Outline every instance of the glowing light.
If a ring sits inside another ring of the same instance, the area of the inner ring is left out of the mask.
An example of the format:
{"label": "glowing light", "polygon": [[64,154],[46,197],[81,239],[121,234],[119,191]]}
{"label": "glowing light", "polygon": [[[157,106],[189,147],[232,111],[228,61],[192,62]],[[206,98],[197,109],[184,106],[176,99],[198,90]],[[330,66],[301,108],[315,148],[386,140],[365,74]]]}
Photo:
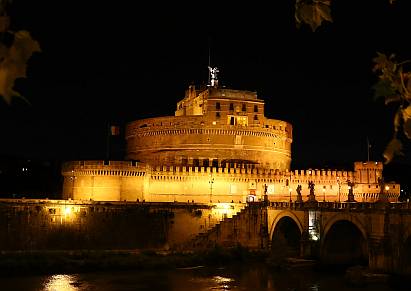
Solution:
{"label": "glowing light", "polygon": [[216,125],[216,121],[213,121],[212,124],[215,125]]}
{"label": "glowing light", "polygon": [[76,287],[75,276],[69,275],[53,275],[48,278],[46,284],[45,282],[44,290],[51,291],[71,291],[80,290],[80,289]]}
{"label": "glowing light", "polygon": [[236,207],[231,203],[216,203],[214,206],[212,211],[214,215],[218,216],[222,216],[231,217],[239,211],[239,210],[234,208]]}
{"label": "glowing light", "polygon": [[319,239],[319,236],[316,234],[311,233],[311,240],[316,241],[320,240]]}
{"label": "glowing light", "polygon": [[385,190],[387,190],[387,191],[391,188],[388,186],[389,185],[385,186]]}
{"label": "glowing light", "polygon": [[229,204],[231,203],[217,203],[216,208],[221,209],[229,209],[234,208]]}
{"label": "glowing light", "polygon": [[234,279],[220,276],[215,276],[214,275],[213,280],[219,283],[226,283],[234,281]]}
{"label": "glowing light", "polygon": [[71,213],[71,208],[69,207],[65,207],[64,212],[65,215],[70,215]]}

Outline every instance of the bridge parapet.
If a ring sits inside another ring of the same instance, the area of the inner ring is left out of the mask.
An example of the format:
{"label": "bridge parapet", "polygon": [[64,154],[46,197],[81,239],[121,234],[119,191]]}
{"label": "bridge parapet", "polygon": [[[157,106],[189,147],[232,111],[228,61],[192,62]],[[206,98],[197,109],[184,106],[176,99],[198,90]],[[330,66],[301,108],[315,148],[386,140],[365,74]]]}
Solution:
{"label": "bridge parapet", "polygon": [[314,202],[269,202],[268,207],[276,209],[288,209],[295,210],[314,209],[331,211],[352,210],[357,211],[376,210],[374,211],[383,210],[394,210],[411,212],[411,203],[403,202],[387,203],[373,202],[375,203],[363,202],[321,202],[318,201]]}

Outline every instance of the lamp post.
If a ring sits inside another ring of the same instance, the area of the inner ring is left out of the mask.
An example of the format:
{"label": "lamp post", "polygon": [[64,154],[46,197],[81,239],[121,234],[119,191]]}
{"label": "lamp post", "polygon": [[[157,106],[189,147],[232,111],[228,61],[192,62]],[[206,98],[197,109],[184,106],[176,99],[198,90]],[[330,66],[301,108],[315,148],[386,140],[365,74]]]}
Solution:
{"label": "lamp post", "polygon": [[213,187],[214,179],[212,176],[209,181],[210,187],[210,204],[212,201],[212,195]]}
{"label": "lamp post", "polygon": [[323,194],[323,202],[327,201],[326,200],[325,197],[325,193],[326,189],[324,188],[327,186],[323,186],[323,190],[322,188]]}
{"label": "lamp post", "polygon": [[75,182],[74,170],[72,170],[71,172],[72,174],[72,178],[71,176],[72,182],[72,191],[71,198],[74,199],[74,180]]}
{"label": "lamp post", "polygon": [[341,177],[337,176],[338,191],[338,201],[340,204],[340,195],[341,185],[340,178]]}

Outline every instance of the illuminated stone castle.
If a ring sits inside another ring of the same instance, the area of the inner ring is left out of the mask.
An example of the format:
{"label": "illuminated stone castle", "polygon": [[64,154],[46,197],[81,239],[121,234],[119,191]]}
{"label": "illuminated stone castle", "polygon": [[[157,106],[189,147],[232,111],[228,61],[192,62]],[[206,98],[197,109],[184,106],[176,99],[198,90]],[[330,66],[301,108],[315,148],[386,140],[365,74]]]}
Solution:
{"label": "illuminated stone castle", "polygon": [[213,202],[245,202],[250,199],[254,200],[265,199],[272,201],[294,201],[298,199],[296,188],[301,184],[301,196],[304,201],[309,193],[308,182],[313,181],[315,185],[315,192],[317,201],[346,201],[351,187],[356,201],[376,201],[381,193],[391,201],[397,201],[400,191],[400,185],[393,183],[382,183],[382,162],[354,163],[354,171],[320,170],[300,170],[290,171],[292,134],[292,125],[285,121],[266,118],[264,114],[264,101],[258,98],[256,92],[223,88],[218,85],[217,68],[210,68],[211,80],[210,85],[200,88],[189,86],[183,99],[177,103],[176,116],[170,116],[144,119],[131,122],[126,127],[127,161],[75,161],[64,163],[62,171],[64,178],[63,197],[79,200],[112,201],[137,201],[156,202],[169,201],[206,203]]}

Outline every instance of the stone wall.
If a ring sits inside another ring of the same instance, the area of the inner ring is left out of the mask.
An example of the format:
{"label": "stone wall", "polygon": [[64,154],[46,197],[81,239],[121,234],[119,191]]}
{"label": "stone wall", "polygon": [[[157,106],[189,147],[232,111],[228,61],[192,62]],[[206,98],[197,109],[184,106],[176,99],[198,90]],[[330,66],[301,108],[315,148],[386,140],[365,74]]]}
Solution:
{"label": "stone wall", "polygon": [[0,250],[43,250],[78,249],[166,249],[183,243],[193,238],[200,233],[208,231],[221,220],[227,217],[232,217],[241,207],[231,204],[228,209],[220,209],[212,205],[168,203],[105,203],[64,200],[46,200],[11,199],[7,200],[0,200]]}

